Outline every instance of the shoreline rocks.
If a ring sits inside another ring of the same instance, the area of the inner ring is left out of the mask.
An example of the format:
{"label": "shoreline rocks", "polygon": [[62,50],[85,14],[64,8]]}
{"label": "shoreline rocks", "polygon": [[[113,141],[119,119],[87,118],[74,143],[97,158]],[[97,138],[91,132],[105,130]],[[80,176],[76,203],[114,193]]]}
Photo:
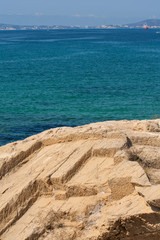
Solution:
{"label": "shoreline rocks", "polygon": [[11,240],[15,239],[28,240],[36,239],[41,240],[81,240],[155,240],[160,240],[160,196],[159,192],[160,176],[160,119],[155,120],[111,121],[86,125],[73,128],[69,127],[51,129],[23,140],[8,144],[4,146],[0,147],[0,236],[1,240]]}

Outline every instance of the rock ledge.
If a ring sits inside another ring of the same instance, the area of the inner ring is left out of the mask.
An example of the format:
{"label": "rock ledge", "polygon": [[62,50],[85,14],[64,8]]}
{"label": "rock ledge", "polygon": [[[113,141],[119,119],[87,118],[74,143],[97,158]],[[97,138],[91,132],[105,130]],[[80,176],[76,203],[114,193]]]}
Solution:
{"label": "rock ledge", "polygon": [[74,128],[67,127],[52,129],[30,137],[22,141],[19,141],[0,147],[0,240],[11,240],[15,239],[26,240],[160,240],[160,119],[155,120],[131,121],[114,121],[91,124]]}

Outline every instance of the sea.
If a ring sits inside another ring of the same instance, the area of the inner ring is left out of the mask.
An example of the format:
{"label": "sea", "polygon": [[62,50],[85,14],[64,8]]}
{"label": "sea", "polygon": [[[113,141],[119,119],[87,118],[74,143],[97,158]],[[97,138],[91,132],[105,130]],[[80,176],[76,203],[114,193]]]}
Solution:
{"label": "sea", "polygon": [[25,138],[38,133],[47,129],[66,126],[74,126],[104,121],[128,119],[126,120],[139,119],[152,119],[160,117],[160,36],[156,29],[104,29],[82,30],[78,29],[76,30],[4,31],[0,31],[0,145]]}

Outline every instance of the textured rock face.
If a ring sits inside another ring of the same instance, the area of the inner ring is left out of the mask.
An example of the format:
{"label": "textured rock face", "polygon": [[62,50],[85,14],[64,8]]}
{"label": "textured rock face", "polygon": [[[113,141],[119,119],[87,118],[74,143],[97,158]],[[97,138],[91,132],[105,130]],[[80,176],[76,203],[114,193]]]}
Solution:
{"label": "textured rock face", "polygon": [[73,128],[59,128],[49,130],[21,141],[16,142],[0,147],[0,240],[11,240],[15,239],[26,240],[38,239],[39,240],[83,240],[160,240],[160,119],[156,120],[134,121],[115,121],[99,123]]}

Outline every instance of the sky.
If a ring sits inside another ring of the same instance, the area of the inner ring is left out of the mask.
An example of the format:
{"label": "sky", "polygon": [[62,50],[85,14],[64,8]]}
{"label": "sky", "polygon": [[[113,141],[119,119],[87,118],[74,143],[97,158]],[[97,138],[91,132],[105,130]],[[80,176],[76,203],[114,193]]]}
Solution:
{"label": "sky", "polygon": [[160,19],[160,0],[0,0],[0,23],[14,24],[25,25],[79,25],[83,26],[87,25],[92,26],[106,24],[124,24],[136,22],[147,19],[158,18]]}

